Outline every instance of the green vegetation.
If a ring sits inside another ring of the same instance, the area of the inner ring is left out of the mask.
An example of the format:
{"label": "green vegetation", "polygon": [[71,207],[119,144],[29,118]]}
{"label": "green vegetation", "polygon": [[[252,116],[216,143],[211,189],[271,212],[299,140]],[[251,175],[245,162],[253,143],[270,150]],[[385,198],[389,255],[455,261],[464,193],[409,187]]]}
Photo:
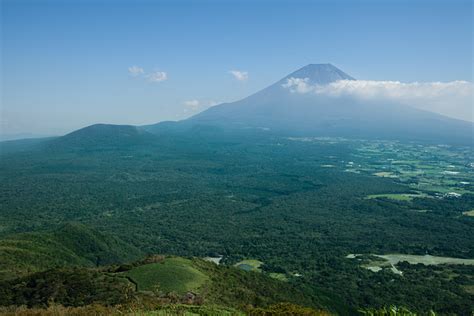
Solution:
{"label": "green vegetation", "polygon": [[159,290],[166,293],[171,292],[182,294],[188,291],[198,291],[200,288],[208,278],[205,274],[193,267],[191,260],[182,258],[165,258],[162,262],[143,265],[132,269],[125,274],[138,285],[138,290]]}
{"label": "green vegetation", "polygon": [[[366,309],[360,310],[360,313],[365,316],[417,316],[417,314],[407,309],[402,307],[391,306],[389,307],[385,307],[377,309]],[[435,312],[430,311],[427,315],[432,316],[436,316]]]}
{"label": "green vegetation", "polygon": [[94,304],[111,305],[119,304],[127,301],[133,292],[133,288],[130,283],[122,278],[108,275],[94,269],[78,268],[59,268],[32,274],[28,276],[1,282],[0,285],[0,306],[8,306],[12,305],[34,307],[46,307],[53,302],[65,306],[82,306]]}
{"label": "green vegetation", "polygon": [[[430,255],[466,259],[474,259],[474,222],[472,216],[463,216],[463,212],[474,209],[472,151],[468,148],[385,141],[351,141],[340,139],[290,139],[276,135],[262,136],[217,133],[201,128],[191,136],[172,136],[164,134],[157,139],[123,144],[115,138],[103,137],[99,143],[91,136],[84,145],[81,139],[72,139],[74,146],[60,140],[30,151],[3,152],[0,162],[0,278],[4,282],[32,277],[49,269],[74,269],[87,267],[95,271],[109,264],[130,262],[143,255],[157,253],[189,257],[212,257],[224,255],[220,265],[192,259],[192,266],[208,278],[198,289],[208,303],[243,310],[242,303],[264,308],[272,304],[286,302],[343,313],[362,308],[380,308],[391,305],[404,306],[413,312],[424,313],[431,310],[446,314],[470,314],[472,310],[474,275],[473,266],[453,265],[414,265],[402,262],[395,265],[404,275],[396,275],[388,269],[373,273],[355,260],[345,259],[349,253]],[[248,273],[232,266],[248,258],[259,258],[261,273]],[[112,279],[123,282],[128,271],[139,267],[124,265],[122,271],[112,271]],[[390,172],[398,178],[373,176],[379,172]],[[286,283],[271,277],[288,278]],[[160,286],[157,291],[173,289]]]}
{"label": "green vegetation", "polygon": [[248,310],[248,314],[251,316],[263,316],[274,315],[279,316],[290,315],[313,316],[329,316],[330,313],[321,310],[317,310],[288,303],[281,303],[277,304],[264,308],[253,308]]}
{"label": "green vegetation", "polygon": [[419,194],[412,194],[406,193],[403,193],[399,194],[377,194],[369,195],[365,198],[369,199],[384,198],[401,201],[411,201],[415,198],[424,197],[423,195]]}
{"label": "green vegetation", "polygon": [[115,236],[104,234],[81,224],[72,223],[63,225],[51,232],[37,232],[13,234],[0,241],[0,279],[6,279],[48,269],[53,267],[80,266],[91,267],[106,264],[122,262],[137,258],[141,253],[137,248],[125,243]]}
{"label": "green vegetation", "polygon": [[179,304],[169,304],[171,305],[160,306],[159,309],[146,311],[139,311],[140,316],[169,316],[173,315],[188,316],[204,315],[215,316],[245,316],[246,313],[235,309],[218,306],[198,306]]}
{"label": "green vegetation", "polygon": [[273,272],[268,275],[272,278],[282,281],[288,281],[288,277],[285,274],[281,273],[277,273]]}
{"label": "green vegetation", "polygon": [[[218,266],[200,259],[190,259],[175,257],[152,256],[140,261],[122,265],[106,266],[99,268],[59,268],[33,274],[23,277],[0,282],[0,306],[27,306],[31,308],[46,308],[58,305],[68,307],[81,307],[95,304],[103,307],[120,306],[125,309],[135,309],[150,315],[161,315],[167,312],[207,314],[217,311],[240,314],[245,311],[252,315],[271,305],[288,300],[304,305],[319,309],[348,312],[329,296],[325,294],[302,289],[293,285],[278,281],[259,273],[250,273],[230,266]],[[291,305],[294,310],[302,306]]]}
{"label": "green vegetation", "polygon": [[195,316],[199,315],[206,316],[266,316],[270,315],[279,316],[293,315],[310,316],[327,316],[332,315],[325,311],[300,306],[288,303],[280,303],[265,307],[248,307],[243,311],[220,306],[204,305],[174,304],[168,304],[152,307],[129,308],[111,307],[107,307],[100,305],[91,305],[83,307],[66,307],[59,305],[54,305],[44,309],[35,308],[31,309],[19,308],[0,308],[0,314],[7,316],[29,316],[34,315],[51,316],[74,315],[79,316],[102,315],[121,315],[134,316],[138,315],[143,316]]}

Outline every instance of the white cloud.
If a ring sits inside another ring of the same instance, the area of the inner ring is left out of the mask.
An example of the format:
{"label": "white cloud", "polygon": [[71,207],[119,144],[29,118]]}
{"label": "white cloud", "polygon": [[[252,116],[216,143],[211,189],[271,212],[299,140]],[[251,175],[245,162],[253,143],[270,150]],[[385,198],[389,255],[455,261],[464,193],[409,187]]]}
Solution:
{"label": "white cloud", "polygon": [[282,86],[293,93],[311,93],[333,97],[353,97],[364,100],[385,101],[398,102],[416,107],[421,109],[438,113],[460,119],[473,121],[473,110],[474,88],[473,83],[465,81],[439,82],[422,82],[404,83],[397,81],[344,80],[336,81],[326,85],[311,85],[308,78],[289,78]]}
{"label": "white cloud", "polygon": [[185,107],[189,108],[193,110],[197,109],[200,105],[200,102],[198,100],[194,99],[195,100],[189,100],[184,102]]}
{"label": "white cloud", "polygon": [[248,72],[244,71],[234,70],[229,71],[229,73],[233,75],[235,79],[239,80],[240,81],[246,81],[248,78]]}
{"label": "white cloud", "polygon": [[128,70],[129,74],[133,77],[139,77],[144,78],[149,81],[152,82],[156,83],[164,81],[168,79],[167,73],[162,71],[157,71],[146,74],[143,68],[136,66],[132,66],[128,68]]}
{"label": "white cloud", "polygon": [[134,77],[144,74],[144,69],[140,67],[136,66],[131,66],[133,67],[129,67],[128,70],[129,74]]}
{"label": "white cloud", "polygon": [[314,90],[314,87],[309,84],[309,78],[294,78],[292,77],[287,79],[287,82],[282,85],[283,87],[288,89],[293,93],[306,93],[310,92]]}
{"label": "white cloud", "polygon": [[148,81],[156,83],[164,81],[168,79],[167,74],[166,72],[160,71],[156,71],[151,73],[146,76],[148,80]]}
{"label": "white cloud", "polygon": [[212,100],[208,102],[208,106],[211,107],[222,103],[223,102],[219,102],[217,101]]}

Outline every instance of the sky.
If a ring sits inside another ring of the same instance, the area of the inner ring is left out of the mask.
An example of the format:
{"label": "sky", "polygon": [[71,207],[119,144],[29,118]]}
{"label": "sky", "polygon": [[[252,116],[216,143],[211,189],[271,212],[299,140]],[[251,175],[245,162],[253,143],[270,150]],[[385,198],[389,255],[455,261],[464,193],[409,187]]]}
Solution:
{"label": "sky", "polygon": [[[473,9],[471,0],[327,1],[180,1],[71,0],[67,1],[21,0],[1,0],[1,134],[5,137],[60,135],[94,123],[130,124],[139,125],[186,118],[210,106],[243,98],[277,81],[288,74],[309,63],[331,63],[359,80],[397,82],[405,84],[426,83],[424,90],[429,91],[429,83],[473,82]],[[448,114],[455,117],[457,109],[453,107]]]}

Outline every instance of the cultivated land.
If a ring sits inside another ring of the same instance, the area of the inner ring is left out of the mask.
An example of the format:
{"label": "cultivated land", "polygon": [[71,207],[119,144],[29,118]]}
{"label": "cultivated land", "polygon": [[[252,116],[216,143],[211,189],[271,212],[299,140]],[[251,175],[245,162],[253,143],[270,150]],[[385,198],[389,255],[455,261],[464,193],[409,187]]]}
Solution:
{"label": "cultivated land", "polygon": [[453,264],[468,265],[474,265],[474,259],[465,259],[445,257],[432,256],[428,255],[421,256],[417,255],[395,254],[389,254],[385,255],[375,255],[386,260],[395,265],[401,262],[405,261],[411,264],[418,264],[420,263],[426,265]]}
{"label": "cultivated land", "polygon": [[463,212],[463,215],[468,216],[474,216],[474,210],[469,211]]}
{"label": "cultivated land", "polygon": [[432,265],[466,265],[470,266],[474,265],[474,259],[466,259],[434,256],[428,255],[423,255],[391,254],[382,255],[374,254],[367,255],[357,254],[350,254],[345,257],[351,259],[357,259],[360,263],[361,267],[365,268],[373,272],[378,272],[386,268],[398,275],[403,275],[403,271],[397,265],[402,262],[405,262],[413,265],[420,264],[429,266]]}

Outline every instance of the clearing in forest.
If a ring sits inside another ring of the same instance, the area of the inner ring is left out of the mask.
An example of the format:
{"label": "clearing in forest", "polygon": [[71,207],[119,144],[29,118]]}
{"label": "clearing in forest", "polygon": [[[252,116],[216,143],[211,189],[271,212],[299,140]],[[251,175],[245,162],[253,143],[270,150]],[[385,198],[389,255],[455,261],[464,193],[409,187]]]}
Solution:
{"label": "clearing in forest", "polygon": [[183,258],[166,258],[163,262],[148,264],[136,267],[126,273],[126,275],[134,281],[138,286],[138,290],[152,290],[157,289],[165,293],[174,292],[180,294],[185,292],[198,290],[209,277],[194,267],[191,260]]}
{"label": "clearing in forest", "polygon": [[248,260],[243,260],[235,264],[235,266],[243,270],[248,271],[254,271],[261,272],[260,266],[264,263],[260,261],[252,259],[246,259]]}

